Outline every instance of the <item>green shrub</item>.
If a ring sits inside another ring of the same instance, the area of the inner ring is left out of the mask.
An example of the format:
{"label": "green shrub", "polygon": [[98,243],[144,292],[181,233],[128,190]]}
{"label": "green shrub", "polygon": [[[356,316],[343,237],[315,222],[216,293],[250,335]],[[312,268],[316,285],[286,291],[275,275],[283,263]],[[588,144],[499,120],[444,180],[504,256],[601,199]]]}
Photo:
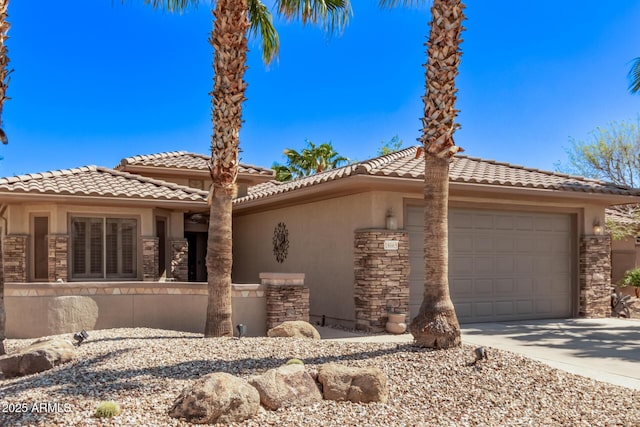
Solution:
{"label": "green shrub", "polygon": [[640,287],[640,268],[632,270],[626,272],[624,277],[618,284],[623,287],[629,286]]}
{"label": "green shrub", "polygon": [[121,409],[117,402],[110,401],[104,401],[97,405],[95,412],[95,417],[100,418],[108,418],[116,416],[121,413]]}
{"label": "green shrub", "polygon": [[304,365],[304,364],[301,360],[296,358],[291,358],[293,359],[289,359],[286,363],[286,365],[294,365],[292,364]]}

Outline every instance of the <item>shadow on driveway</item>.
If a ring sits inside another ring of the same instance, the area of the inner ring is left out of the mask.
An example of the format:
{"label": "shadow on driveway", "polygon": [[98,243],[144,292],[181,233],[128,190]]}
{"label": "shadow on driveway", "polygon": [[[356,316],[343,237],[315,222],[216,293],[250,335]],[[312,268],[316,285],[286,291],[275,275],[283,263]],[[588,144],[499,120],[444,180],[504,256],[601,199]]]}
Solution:
{"label": "shadow on driveway", "polygon": [[555,319],[551,320],[469,324],[462,325],[463,342],[516,352],[571,372],[620,385],[640,389],[640,321],[636,319]]}

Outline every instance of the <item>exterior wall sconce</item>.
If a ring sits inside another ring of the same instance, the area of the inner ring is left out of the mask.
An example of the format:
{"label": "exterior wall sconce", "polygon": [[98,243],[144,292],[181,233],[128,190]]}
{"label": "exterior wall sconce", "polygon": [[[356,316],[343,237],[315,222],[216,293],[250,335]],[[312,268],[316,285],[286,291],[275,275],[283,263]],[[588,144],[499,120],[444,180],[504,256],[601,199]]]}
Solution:
{"label": "exterior wall sconce", "polygon": [[602,235],[603,233],[603,227],[602,227],[598,218],[595,218],[593,224],[593,233],[596,235]]}
{"label": "exterior wall sconce", "polygon": [[391,230],[397,230],[397,220],[393,213],[392,209],[387,210],[386,221],[386,229]]}

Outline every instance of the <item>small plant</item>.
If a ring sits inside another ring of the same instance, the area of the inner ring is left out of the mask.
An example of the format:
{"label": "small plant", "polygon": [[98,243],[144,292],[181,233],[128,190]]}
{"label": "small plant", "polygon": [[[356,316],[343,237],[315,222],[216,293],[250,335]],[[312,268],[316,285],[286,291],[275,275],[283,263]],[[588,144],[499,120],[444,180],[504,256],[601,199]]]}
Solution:
{"label": "small plant", "polygon": [[118,403],[111,401],[104,401],[97,405],[95,412],[95,417],[100,418],[108,418],[116,416],[121,413],[121,409]]}
{"label": "small plant", "polygon": [[293,365],[295,364],[300,365],[304,365],[304,364],[301,360],[296,358],[291,358],[293,359],[289,359],[286,363],[286,365]]}
{"label": "small plant", "polygon": [[627,271],[622,279],[618,284],[622,287],[632,286],[636,288],[636,295],[638,296],[640,289],[640,268],[635,269]]}

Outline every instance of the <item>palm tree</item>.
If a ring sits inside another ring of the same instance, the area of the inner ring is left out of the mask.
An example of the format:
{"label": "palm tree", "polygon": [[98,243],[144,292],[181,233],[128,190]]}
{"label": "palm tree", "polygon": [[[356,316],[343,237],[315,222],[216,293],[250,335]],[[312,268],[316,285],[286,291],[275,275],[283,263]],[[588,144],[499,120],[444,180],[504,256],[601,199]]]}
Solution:
{"label": "palm tree", "polygon": [[[458,112],[455,108],[456,92],[455,82],[461,57],[460,45],[463,28],[462,23],[465,18],[463,12],[464,6],[460,0],[433,0],[431,11],[432,19],[427,43],[426,92],[424,98],[424,114],[421,140],[425,161],[424,197],[425,201],[425,233],[424,238],[425,288],[419,313],[412,321],[409,328],[417,345],[434,348],[448,348],[461,345],[460,327],[450,296],[448,278],[448,211],[449,165],[451,157],[461,149],[454,144],[453,134],[460,125],[454,122]],[[381,0],[380,5],[392,7],[400,3],[413,4],[411,0]]]}
{"label": "palm tree", "polygon": [[[7,49],[5,43],[8,37],[7,35],[10,25],[7,19],[7,11],[9,0],[0,0],[0,139],[4,145],[8,143],[2,120],[2,112],[4,103],[7,99],[6,92],[9,82],[9,74],[12,72],[8,68],[9,59],[7,53]],[[4,285],[2,243],[2,233],[0,233],[0,355],[5,354],[4,342],[5,336],[6,316],[4,302]]]}
{"label": "palm tree", "polygon": [[[242,122],[242,105],[247,85],[243,78],[246,69],[247,41],[249,35],[261,37],[264,62],[269,63],[277,54],[279,43],[270,12],[260,0],[215,0],[213,27],[209,40],[214,50],[213,64],[214,78],[212,97],[213,132],[211,146],[210,172],[212,180],[209,198],[210,217],[206,261],[208,276],[208,303],[204,337],[233,336],[231,316],[232,227],[232,200],[235,194],[238,170],[239,134]],[[303,24],[321,22],[328,31],[345,28],[351,10],[349,0],[276,0],[274,7],[279,14],[289,19],[301,19]],[[198,1],[193,0],[144,0],[156,6],[162,6],[170,10],[179,11]]]}
{"label": "palm tree", "polygon": [[640,90],[640,57],[633,59],[633,64],[631,69],[628,75],[630,82],[629,89],[632,94],[637,94]]}
{"label": "palm tree", "polygon": [[349,159],[340,155],[333,147],[331,142],[321,144],[317,147],[311,140],[306,140],[308,146],[302,149],[301,152],[288,148],[282,152],[287,158],[287,165],[281,165],[275,162],[272,168],[276,173],[276,180],[281,181],[285,181],[300,177],[307,176],[327,170],[336,168],[342,164],[349,162]]}

